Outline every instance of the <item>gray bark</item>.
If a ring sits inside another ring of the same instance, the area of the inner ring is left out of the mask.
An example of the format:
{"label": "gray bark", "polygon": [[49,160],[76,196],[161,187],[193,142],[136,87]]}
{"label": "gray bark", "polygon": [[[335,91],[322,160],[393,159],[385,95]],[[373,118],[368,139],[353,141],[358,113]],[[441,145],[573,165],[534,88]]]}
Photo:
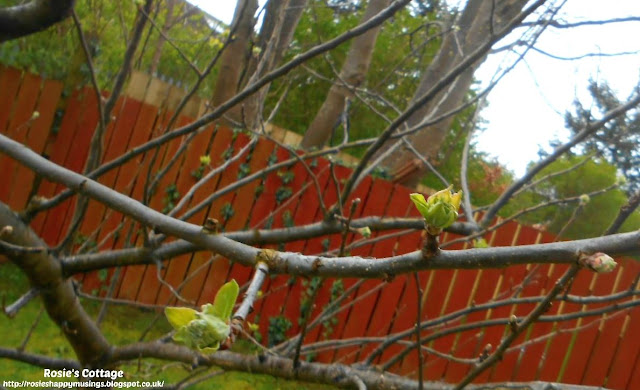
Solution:
{"label": "gray bark", "polygon": [[[353,40],[338,79],[332,86],[323,104],[305,133],[301,146],[306,149],[313,147],[321,148],[329,139],[335,124],[342,113],[346,103],[346,99],[353,95],[353,89],[359,87],[364,81],[369,69],[376,40],[381,27],[377,27],[360,36]],[[363,16],[363,22],[369,19],[389,5],[389,0],[371,0]]]}
{"label": "gray bark", "polygon": [[38,291],[48,315],[62,330],[64,335],[74,350],[81,364],[87,366],[99,366],[108,359],[111,351],[109,344],[98,328],[81,306],[71,281],[63,273],[62,265],[59,260],[48,253],[46,243],[39,238],[31,229],[22,222],[16,214],[4,204],[0,202],[0,227],[6,228],[1,240],[14,246],[30,248],[39,248],[43,250],[31,253],[16,251],[3,251],[11,261],[19,267],[28,277],[32,287]]}
{"label": "gray bark", "polygon": [[[457,23],[445,37],[439,52],[425,72],[415,93],[413,100],[417,99],[424,94],[453,67],[462,62],[468,53],[489,39],[494,31],[498,31],[505,27],[511,19],[518,15],[527,2],[526,0],[469,0]],[[486,58],[486,56],[477,61],[464,72],[447,88],[442,91],[412,115],[407,121],[409,127],[416,126],[426,118],[439,116],[461,105],[473,81],[473,74]],[[409,136],[409,140],[420,153],[428,160],[435,160],[453,121],[453,116]],[[393,172],[407,171],[402,169],[412,162],[414,156],[399,148],[382,162]],[[396,181],[411,186],[416,184],[425,172],[425,168],[420,164],[418,169],[414,170],[410,174],[396,177]],[[390,147],[391,143],[382,148]]]}
{"label": "gray bark", "polygon": [[[233,22],[230,30],[234,32],[231,43],[224,51],[220,59],[220,68],[211,102],[212,106],[216,108],[229,100],[236,95],[242,75],[242,70],[246,61],[247,56],[248,44],[252,34],[255,21],[254,15],[258,6],[257,0],[239,0],[236,6]],[[228,114],[237,121],[237,109],[232,109]]]}
{"label": "gray bark", "polygon": [[[278,66],[292,41],[294,33],[308,0],[293,0],[287,1],[271,0],[267,5],[267,13],[260,35],[260,41],[261,57],[248,83],[253,83]],[[257,93],[247,99],[242,105],[243,117],[246,127],[250,129],[256,128],[260,121],[266,97],[270,84],[267,84]]]}

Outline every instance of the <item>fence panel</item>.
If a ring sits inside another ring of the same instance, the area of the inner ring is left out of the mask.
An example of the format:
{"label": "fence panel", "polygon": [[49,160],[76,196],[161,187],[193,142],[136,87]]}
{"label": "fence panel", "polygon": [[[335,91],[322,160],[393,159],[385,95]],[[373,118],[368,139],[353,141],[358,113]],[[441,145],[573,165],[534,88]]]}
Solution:
{"label": "fence panel", "polygon": [[[419,361],[414,328],[419,304],[422,320],[431,322],[421,333],[425,379],[458,382],[489,343],[494,349],[509,331],[504,321],[512,315],[522,318],[535,307],[535,303],[514,305],[509,299],[544,295],[568,267],[559,265],[520,265],[499,269],[469,270],[435,270],[419,273],[421,296],[412,275],[390,275],[384,280],[322,279],[315,300],[310,301],[311,284],[319,281],[280,275],[268,277],[249,320],[257,322],[265,339],[272,319],[283,315],[292,325],[281,335],[288,339],[299,333],[302,308],[310,311],[310,322],[317,320],[304,339],[307,343],[368,338],[366,342],[323,349],[305,356],[319,361],[351,363],[364,360],[379,347],[386,337],[405,331],[405,335],[373,359],[373,364],[385,366],[394,372],[416,377]],[[579,312],[598,311],[586,318],[534,323],[517,341],[522,344],[507,351],[500,363],[480,376],[475,382],[527,381],[542,380],[618,388],[640,388],[640,339],[632,333],[640,327],[640,310],[634,307],[637,297],[627,296],[628,309],[604,314],[610,302],[584,304],[556,301],[545,315],[572,316]],[[63,97],[63,84],[0,65],[0,132],[76,172],[83,171],[91,138],[99,121],[95,92],[85,87]],[[303,225],[323,220],[325,208],[335,203],[350,170],[319,158],[266,174],[226,193],[188,218],[191,223],[202,224],[207,217],[216,218],[225,231]],[[220,126],[210,126],[191,137],[176,139],[101,176],[98,181],[149,205],[156,210],[168,211],[186,194],[199,177],[220,166],[249,142],[248,136]],[[160,305],[177,303],[169,285],[191,304],[211,302],[222,283],[233,278],[246,287],[254,270],[203,251],[174,258],[159,270],[156,264],[123,267],[119,272],[92,272],[80,277],[85,292],[104,296],[113,277],[116,298]],[[156,81],[138,77],[137,97],[155,106],[127,97],[119,99],[106,132],[102,162],[110,161],[165,131],[179,97],[178,89],[159,88]],[[350,233],[264,246],[307,254],[336,253],[343,243],[352,255],[385,257],[420,249],[421,231],[388,231],[376,233],[369,239]],[[74,245],[104,250],[143,244],[140,224],[91,200]],[[254,172],[291,158],[294,152],[261,138],[248,152],[195,192],[178,215],[199,204],[213,193]],[[345,215],[354,197],[362,200],[354,216],[418,217],[409,200],[409,189],[378,179],[366,178],[345,203]],[[0,156],[6,186],[0,187],[0,200],[21,211],[32,193],[49,199],[65,188],[38,177],[6,156]],[[600,275],[582,271],[569,287],[568,294],[597,296],[628,292],[640,270],[639,262],[621,258],[616,273]],[[31,226],[51,246],[57,245],[67,231],[77,198],[73,197],[33,219]],[[491,246],[512,246],[555,241],[555,236],[510,222],[484,237]],[[320,314],[341,294],[347,295],[329,321],[318,321]],[[158,182],[154,193],[144,194],[144,188],[161,170],[166,172]],[[209,154],[212,167],[203,167],[199,158]],[[445,233],[441,238],[444,244],[460,237]],[[192,118],[178,116],[177,127],[191,122]],[[473,309],[482,303],[495,305],[489,310]],[[467,244],[458,243],[446,249],[465,249]],[[452,354],[467,361],[447,358]],[[449,315],[446,321],[432,321]]]}

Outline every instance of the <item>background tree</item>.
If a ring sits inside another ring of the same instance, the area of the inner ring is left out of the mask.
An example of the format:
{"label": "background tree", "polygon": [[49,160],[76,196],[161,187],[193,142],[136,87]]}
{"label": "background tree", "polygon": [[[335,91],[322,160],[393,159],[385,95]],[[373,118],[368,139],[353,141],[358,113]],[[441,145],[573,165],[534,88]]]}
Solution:
{"label": "background tree", "polygon": [[[636,109],[620,117],[605,126],[583,145],[586,152],[593,152],[603,156],[608,161],[624,176],[627,181],[625,188],[629,194],[638,190],[640,177],[638,169],[640,165],[640,158],[637,148],[640,131],[640,114]],[[573,113],[567,113],[566,117],[567,127],[576,133],[580,127],[593,120],[593,112],[594,107],[600,114],[619,104],[620,100],[606,82],[598,82],[591,80],[589,90],[593,99],[592,109],[576,100]]]}

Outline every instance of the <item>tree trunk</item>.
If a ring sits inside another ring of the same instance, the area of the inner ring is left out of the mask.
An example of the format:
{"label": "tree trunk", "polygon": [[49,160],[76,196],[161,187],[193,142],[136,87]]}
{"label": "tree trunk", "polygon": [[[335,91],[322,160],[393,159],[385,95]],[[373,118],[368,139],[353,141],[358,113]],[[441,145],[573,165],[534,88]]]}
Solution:
{"label": "tree trunk", "polygon": [[[217,107],[231,98],[237,93],[242,71],[245,67],[246,57],[246,52],[248,48],[248,44],[252,34],[255,21],[254,15],[258,6],[257,0],[239,0],[236,7],[232,24],[231,30],[233,34],[231,43],[225,49],[220,59],[221,63],[220,70],[217,79],[211,103],[213,107]],[[237,120],[237,115],[233,109],[228,115]]]}
{"label": "tree trunk", "polygon": [[108,342],[91,318],[86,313],[80,303],[71,280],[64,275],[60,260],[49,253],[46,243],[28,226],[24,224],[14,212],[4,203],[0,202],[0,224],[2,228],[2,241],[20,248],[41,248],[39,251],[24,252],[17,250],[12,254],[8,255],[9,259],[23,271],[29,279],[31,287],[38,291],[48,315],[55,324],[61,329],[64,336],[72,347],[80,363],[87,367],[99,367],[107,359],[111,350]]}
{"label": "tree trunk", "polygon": [[[250,84],[272,70],[279,64],[289,47],[302,14],[309,0],[271,0],[267,5],[265,18],[260,33],[259,46],[261,50],[261,57],[254,67],[255,71],[248,82]],[[262,112],[269,85],[266,85],[257,93],[248,98],[243,105],[243,118],[246,126],[251,129],[256,128],[261,119]]]}
{"label": "tree trunk", "polygon": [[[302,148],[323,147],[330,137],[333,128],[344,109],[346,103],[346,99],[353,95],[352,90],[361,85],[365,78],[369,68],[375,44],[380,28],[377,27],[354,39],[352,43],[340,73],[339,78],[332,86],[323,104],[305,134],[301,144]],[[370,0],[366,10],[362,22],[366,21],[381,11],[389,5],[389,0]]]}
{"label": "tree trunk", "polygon": [[[469,0],[456,26],[447,34],[437,55],[424,74],[413,98],[417,99],[426,92],[453,67],[460,63],[467,54],[486,41],[492,31],[498,31],[520,12],[527,2],[526,0],[499,0],[495,1]],[[408,119],[407,124],[412,128],[428,118],[434,118],[452,110],[461,105],[473,81],[473,74],[486,58],[485,56],[457,78],[453,83],[425,105]],[[415,186],[425,173],[426,169],[422,164],[416,164],[414,155],[399,147],[381,163],[392,172],[395,181],[410,186]],[[434,162],[453,121],[453,116],[406,137],[426,159]],[[389,141],[381,150],[385,150],[393,145],[397,141]]]}
{"label": "tree trunk", "polygon": [[173,15],[175,6],[176,4],[176,0],[167,0],[167,9],[164,23],[162,27],[162,34],[159,34],[158,39],[155,46],[154,52],[151,63],[150,72],[151,76],[156,74],[161,57],[164,44],[166,40],[163,35],[167,35],[173,23],[174,19]]}

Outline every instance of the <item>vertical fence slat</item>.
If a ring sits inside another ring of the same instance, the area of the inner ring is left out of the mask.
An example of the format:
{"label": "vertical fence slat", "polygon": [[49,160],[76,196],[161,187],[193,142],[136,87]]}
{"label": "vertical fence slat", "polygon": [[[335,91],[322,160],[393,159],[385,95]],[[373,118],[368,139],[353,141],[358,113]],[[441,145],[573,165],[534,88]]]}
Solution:
{"label": "vertical fence slat", "polygon": [[[357,216],[374,215],[382,215],[387,206],[387,200],[390,196],[393,190],[391,183],[385,181],[375,180],[370,180],[371,182],[363,186],[362,189],[369,185],[368,194],[362,196],[363,202],[360,207],[361,213]],[[345,338],[344,331],[353,325],[348,325],[355,321],[353,313],[355,307],[359,307],[364,294],[363,292],[367,287],[365,281],[362,286],[345,299],[341,306],[346,308],[335,315],[335,319],[332,333],[329,328],[323,329],[329,338],[340,339]],[[373,248],[374,244],[368,244],[352,249],[350,254],[360,256],[369,256]],[[330,362],[334,360],[336,353],[344,352],[342,350],[330,350],[321,352],[318,356],[318,360],[325,362]],[[357,280],[353,278],[342,279],[343,289],[345,291],[353,287]],[[371,235],[372,239],[378,236],[378,232]],[[359,240],[368,240],[363,237],[354,237]],[[377,285],[379,282],[373,281],[369,281]],[[373,302],[377,300],[375,294]],[[364,321],[364,312],[361,320]]]}
{"label": "vertical fence slat", "polygon": [[[501,275],[501,271],[493,269],[482,269],[477,271],[476,277],[474,281],[474,291],[470,299],[470,304],[481,304],[489,302],[493,297],[496,285]],[[483,329],[477,329],[464,332],[461,332],[457,340],[456,349],[451,351],[456,357],[475,359],[486,345],[481,342],[483,336]],[[444,375],[445,381],[451,383],[459,381],[467,374],[470,368],[468,364],[464,364],[456,362],[450,362]],[[484,312],[475,312],[465,316],[460,320],[464,323],[472,323],[482,321],[486,319],[488,313]],[[498,233],[494,232],[484,237],[491,246]]]}
{"label": "vertical fence slat", "polygon": [[[441,314],[446,314],[463,309],[468,301],[471,290],[469,286],[473,285],[477,271],[467,270],[455,270],[453,274],[446,300],[443,304],[441,310]],[[428,353],[423,352],[425,365],[424,366],[424,372],[428,380],[440,380],[444,374],[447,368],[448,360],[442,358]],[[452,349],[456,340],[456,335],[449,335],[437,339],[433,342],[426,344],[430,347],[438,351],[448,354]],[[462,249],[463,245],[457,244],[454,246],[447,247],[447,250],[456,249]],[[428,299],[423,303],[423,307],[435,304]],[[451,234],[446,234],[447,240],[452,240],[457,237]],[[423,336],[428,336],[432,331],[421,332]],[[424,277],[427,277],[427,273],[424,273]],[[429,319],[428,315],[424,320]]]}
{"label": "vertical fence slat", "polygon": [[[217,291],[224,283],[230,267],[230,263],[228,259],[222,257],[216,260],[203,271],[199,273],[185,286],[184,295],[186,299],[195,301],[200,304],[212,302],[215,295],[213,296],[201,293],[206,281],[207,291]],[[228,207],[233,210],[233,201],[236,191],[235,191],[217,198],[211,205],[208,211],[208,216],[217,219],[224,226],[226,231],[228,222],[222,214],[223,208]],[[239,167],[242,162],[238,160],[228,166],[222,174],[218,186],[221,189],[236,181]],[[238,134],[233,146],[234,154],[243,148],[249,141],[248,137],[243,134]],[[198,258],[197,254],[192,261],[189,272],[200,264],[196,261]]]}
{"label": "vertical fence slat", "polygon": [[[338,201],[338,196],[342,189],[343,182],[350,176],[350,169],[339,165],[334,165],[334,171],[330,178],[325,191],[326,205],[328,208]],[[311,307],[310,321],[317,317],[328,303],[330,299],[330,287],[336,279],[328,278],[322,282],[318,288],[315,301]],[[307,245],[307,249],[308,253],[315,254],[322,253],[327,250],[332,251],[339,248],[341,240],[341,234],[333,234],[325,237],[323,240],[317,239],[310,240]],[[321,326],[309,330],[304,342],[309,343],[317,340],[320,335]],[[358,192],[357,196],[362,196],[361,187],[355,189],[349,197],[344,203],[344,213],[348,213],[348,208],[355,196],[355,192]]]}
{"label": "vertical fence slat", "polygon": [[[502,246],[512,246],[516,244],[519,238],[520,230],[519,226],[514,222],[509,222],[500,229],[500,234],[496,234],[491,245],[497,247]],[[508,284],[513,277],[515,272],[520,270],[515,267],[507,267],[505,270],[498,271],[499,275],[491,301],[495,301],[503,297],[509,296],[511,292],[511,288]],[[505,326],[494,326],[485,328],[479,346],[481,348],[485,345],[490,344],[495,348],[499,345],[507,327]],[[509,309],[507,306],[487,311],[486,318],[489,320],[509,317]],[[486,370],[474,381],[477,383],[485,383],[489,378],[491,370]]]}
{"label": "vertical fence slat", "polygon": [[[489,378],[489,382],[502,382],[509,381],[517,363],[518,353],[519,349],[510,349],[504,355],[501,361],[491,369],[491,374]],[[516,292],[515,290],[523,288],[522,284],[525,279],[528,272],[526,265],[512,266],[513,273],[510,272],[508,277],[512,277],[512,280],[506,280],[509,285],[512,286],[511,295],[518,297],[522,294],[512,295]],[[537,231],[526,226],[519,225],[520,232],[517,238],[517,245],[527,245],[535,243],[539,235]],[[511,314],[518,316],[524,314],[519,309],[519,305],[506,306],[509,310],[508,314],[503,312],[508,318]],[[523,342],[526,338],[526,331],[515,341],[514,345]],[[508,331],[505,327],[505,336]],[[502,297],[503,299],[509,297]]]}
{"label": "vertical fence slat", "polygon": [[[57,129],[53,129],[50,140],[45,147],[44,155],[53,162],[59,165],[64,165],[67,154],[71,150],[70,145],[75,135],[77,124],[81,116],[84,109],[82,102],[78,97],[80,91],[75,91],[72,95],[66,102],[66,108]],[[51,211],[39,213],[34,219],[31,224],[32,229],[44,239],[45,231],[42,230]],[[47,198],[52,197],[56,192],[57,184],[43,179],[38,189],[38,195]]]}
{"label": "vertical fence slat", "polygon": [[[34,112],[41,86],[41,78],[25,72],[19,90],[15,99],[13,112],[5,131],[5,135],[17,142],[25,143],[30,125],[30,120]],[[3,178],[4,183],[0,188],[0,199],[7,203],[12,193],[17,186],[13,183],[18,175],[18,170],[21,165],[14,160],[3,154],[0,158],[0,166],[2,166]]]}
{"label": "vertical fence slat", "polygon": [[[136,121],[142,104],[133,100],[120,97],[117,101],[113,111],[115,118],[105,129],[104,140],[105,147],[102,162],[110,161],[126,152],[131,137],[135,130]],[[92,238],[99,245],[103,239],[115,229],[118,221],[122,219],[122,215],[97,202],[91,201],[79,232],[88,239]],[[86,292],[90,293],[99,288],[107,289],[110,272],[108,270],[106,276],[102,281],[99,272],[93,272],[86,275],[83,280],[83,287]],[[123,171],[123,167],[118,167],[106,173],[97,180],[101,183],[124,193],[123,186],[118,184],[119,173]],[[111,249],[113,245],[104,245],[102,246]],[[112,244],[113,240],[107,241]]]}
{"label": "vertical fence slat", "polygon": [[[82,170],[88,152],[90,139],[96,124],[98,112],[96,98],[86,87],[77,92],[75,99],[68,103],[81,105],[81,115],[69,123],[68,131],[62,125],[55,143],[61,159],[58,163],[73,171],[78,172]],[[49,245],[55,245],[58,241],[62,234],[66,233],[66,228],[68,224],[68,215],[73,213],[76,197],[74,196],[48,211],[42,237]],[[66,187],[55,184],[53,193],[61,192]]]}
{"label": "vertical fence slat", "polygon": [[[145,167],[139,172],[134,191],[134,196],[141,200],[144,193],[144,188],[148,185],[147,176],[150,169],[149,180],[153,180],[154,175],[166,166],[167,162],[173,159],[181,144],[181,139],[174,139],[162,147],[157,151],[157,157],[155,151],[148,152],[145,156]],[[148,266],[140,265],[126,267],[122,275],[118,292],[118,296],[123,299],[133,300],[137,297],[145,275],[145,271],[149,271],[155,275],[156,264]],[[149,194],[149,206],[155,210],[160,211],[163,209],[166,197],[166,192],[168,187],[175,182],[176,176],[176,164],[179,168],[179,161],[166,173],[158,183],[156,190],[153,194]],[[157,121],[154,131],[154,137],[166,130],[166,126],[173,113],[172,111],[165,111]],[[132,242],[140,244],[142,241],[140,224],[136,224],[130,227],[136,231],[131,234],[132,238]],[[177,126],[185,124],[190,120],[181,116],[176,123]]]}
{"label": "vertical fence slat", "polygon": [[[611,313],[603,316],[603,321],[600,325],[597,336],[594,342],[592,350],[587,355],[589,359],[586,369],[579,367],[577,371],[583,370],[582,378],[580,383],[584,385],[599,386],[607,385],[605,384],[609,367],[608,362],[612,362],[615,357],[615,350],[614,346],[620,334],[626,316],[622,313]],[[594,290],[594,295],[604,295],[627,290],[635,276],[633,273],[628,271],[629,265],[633,260],[627,259],[619,260],[620,266],[617,273],[604,274],[598,275],[603,277],[598,279],[598,283]],[[596,305],[590,305],[590,309],[599,309],[609,304],[598,304]],[[582,345],[582,334],[579,334],[576,345]]]}
{"label": "vertical fence slat", "polygon": [[[416,294],[416,288],[413,275],[409,274],[398,276],[395,277],[400,280],[397,287],[401,288],[400,298],[397,305],[393,308],[393,312],[389,313],[391,317],[390,333],[394,333],[406,330],[414,326],[416,318],[417,309]],[[422,243],[422,237],[421,232],[415,232],[402,237],[393,248],[393,253],[398,254],[404,254],[418,249]],[[412,191],[404,187],[396,185],[394,189],[395,196],[399,199],[403,199],[403,203],[407,205],[408,210],[406,215],[409,217],[418,217],[419,213],[414,206],[407,202]],[[387,361],[393,356],[406,348],[405,345],[394,344],[387,348],[377,361],[383,363]],[[390,370],[397,372],[402,364],[402,359]],[[423,273],[421,280],[422,284],[428,282]],[[410,337],[403,340],[412,339]]]}
{"label": "vertical fence slat", "polygon": [[6,133],[6,128],[11,116],[13,104],[15,102],[21,80],[22,73],[20,70],[10,67],[5,67],[0,74],[0,88],[2,88],[2,94],[0,94],[0,107],[3,107],[0,111],[0,130],[3,134]]}
{"label": "vertical fence slat", "polygon": [[[267,332],[271,316],[276,314],[284,316],[291,321],[291,327],[288,332],[289,336],[295,334],[299,328],[300,308],[302,289],[301,280],[287,275],[278,275],[270,277],[268,289],[263,289],[266,293],[261,301],[260,322],[263,333]],[[329,165],[327,161],[320,159],[309,165],[313,176],[312,178],[299,163],[294,167],[294,172],[306,172],[303,174],[295,173],[293,188],[298,188],[297,204],[291,217],[295,226],[302,226],[322,219],[320,203],[317,195],[318,191],[313,182],[314,178],[321,192],[325,189],[328,182]],[[299,240],[285,244],[285,251],[303,252],[309,240]],[[280,310],[269,312],[263,309],[273,306],[281,306]],[[301,177],[305,177],[304,184],[298,181]],[[284,224],[284,220],[276,220],[275,223]],[[280,296],[282,301],[278,302]]]}
{"label": "vertical fence slat", "polygon": [[[293,223],[305,224],[314,220],[319,208],[319,201],[316,195],[311,197],[313,203],[307,207],[302,207],[303,202],[308,199],[309,194],[318,194],[312,183],[315,176],[311,177],[305,168],[301,163],[297,163],[285,173],[278,180],[282,181],[282,189],[289,187],[293,193],[292,198],[285,200],[283,204],[275,207],[271,216],[274,228],[286,227]],[[299,316],[299,310],[291,313],[290,308],[299,309],[299,293],[296,300],[290,301],[291,295],[300,292],[291,288],[296,285],[295,279],[287,275],[272,275],[269,279],[269,285],[268,294],[263,297],[263,306],[275,306],[280,308],[279,313],[292,321],[292,326],[289,331],[292,335],[299,325],[296,320]],[[305,240],[277,246],[277,249],[290,251],[296,249],[300,243],[304,244]],[[287,175],[293,175],[292,181],[286,185],[282,180]],[[306,220],[300,219],[300,214],[305,214]],[[315,175],[313,169],[311,174]]]}
{"label": "vertical fence slat", "polygon": [[[403,278],[390,275],[389,280],[377,282],[386,284],[382,289],[374,293],[376,303],[372,311],[365,330],[362,334],[367,337],[384,337],[389,331],[393,317],[403,291],[404,285]],[[388,218],[399,217],[405,217],[409,207],[406,201],[407,192],[389,182],[381,180],[375,180],[369,202],[377,203],[380,199],[391,198],[383,215]],[[416,232],[405,234],[397,238],[385,240],[377,244],[372,250],[374,254],[382,253],[386,256],[392,255],[395,245],[399,248],[411,248],[411,244],[415,242]],[[359,360],[367,357],[378,344],[370,344],[360,347],[355,358]],[[384,231],[377,235],[390,234],[394,231]],[[371,212],[364,215],[376,215]],[[353,312],[354,308],[351,308],[350,317]],[[389,193],[394,195],[385,195]],[[385,248],[388,249],[385,254]]]}
{"label": "vertical fence slat", "polygon": [[[527,337],[529,341],[529,345],[521,351],[518,360],[514,374],[514,380],[519,381],[530,381],[536,379],[539,366],[548,341],[545,337],[549,335],[553,328],[552,323],[543,323],[539,322],[531,325],[530,330],[527,331]],[[567,267],[554,264],[541,266],[537,270],[541,276],[538,280],[538,284],[526,286],[523,290],[523,296],[538,296],[550,290],[555,282],[562,276]],[[546,314],[553,315],[558,312],[559,305],[554,303]],[[551,242],[555,239],[550,235],[543,232],[541,242]],[[522,315],[528,314],[535,306],[533,303],[529,305],[521,305],[525,311]]]}
{"label": "vertical fence slat", "polygon": [[[252,217],[253,210],[257,201],[256,196],[256,191],[263,182],[263,178],[257,178],[243,186],[240,190],[237,199],[238,209],[230,222],[239,230],[249,225]],[[249,175],[264,168],[275,146],[273,142],[264,139],[260,139],[252,153],[249,163]],[[235,279],[240,286],[248,281],[252,273],[252,269],[238,264],[234,263],[229,271],[228,280]]]}
{"label": "vertical fence slat", "polygon": [[[342,283],[343,289],[348,289],[353,281],[337,278],[327,278],[323,282],[318,291],[314,309],[309,320],[310,323],[317,319],[328,306],[331,303],[332,293],[335,283]],[[368,194],[373,193],[371,178],[365,178],[351,194],[348,199],[344,202],[343,215],[348,218],[353,200],[357,198],[361,200],[353,215],[354,219],[360,218],[363,214],[364,210],[371,207]],[[335,333],[334,324],[340,323],[339,319],[335,321],[326,321],[314,328],[309,330],[307,338],[308,342],[314,342],[324,340],[331,337],[331,333]],[[330,242],[328,247],[330,251],[338,251],[342,244],[342,233],[328,236]],[[340,184],[340,191],[342,191],[342,181],[350,175],[352,171],[344,167],[337,166],[335,169],[336,178]],[[370,252],[366,249],[370,246],[366,246],[350,250],[351,255],[362,255]],[[332,353],[319,353],[316,360],[329,362],[332,357]],[[345,250],[348,250],[349,244],[353,242],[356,236],[350,233],[345,236]],[[335,188],[335,183],[331,178],[327,186]],[[383,210],[386,205],[382,202],[373,202],[374,206],[378,203]],[[364,304],[359,302],[358,305]],[[364,303],[365,307],[368,303]]]}
{"label": "vertical fence slat", "polygon": [[[251,321],[259,323],[259,328],[265,340],[267,340],[270,317],[279,315],[282,309],[282,302],[273,303],[273,294],[280,293],[287,285],[277,278],[282,276],[272,276],[266,280],[262,290],[265,294],[254,304],[254,312],[251,317]],[[274,223],[275,217],[271,218],[270,216],[274,208],[278,207],[276,196],[278,189],[283,183],[276,171],[267,176],[264,182],[262,191],[252,211],[252,217],[250,222],[250,226],[256,229],[264,228]],[[276,147],[273,152],[277,162],[281,162],[289,158],[289,152],[280,147]],[[274,248],[274,245],[267,245],[268,248]],[[314,204],[317,205],[317,200],[316,198]]]}
{"label": "vertical fence slat", "polygon": [[[621,330],[617,336],[617,340],[615,347],[614,357],[610,363],[607,379],[606,387],[616,389],[633,389],[628,384],[633,373],[640,371],[640,367],[636,365],[640,356],[640,338],[635,334],[640,327],[640,310],[636,306],[626,316]],[[634,259],[627,259],[625,265],[629,274],[634,278],[640,271],[640,264]],[[629,286],[620,285],[620,289],[628,288]],[[638,300],[634,296],[633,301]]]}
{"label": "vertical fence slat", "polygon": [[[62,89],[62,83],[56,81],[44,80],[42,91],[36,109],[40,115],[37,119],[35,119],[28,130],[26,141],[26,145],[36,153],[42,153],[46,142],[48,138],[54,115]],[[23,209],[28,204],[28,197],[34,185],[35,173],[31,170],[19,164],[16,173],[8,203],[9,207],[15,210]]]}
{"label": "vertical fence slat", "polygon": [[[168,176],[177,177],[175,181],[176,188],[182,198],[196,182],[196,178],[191,174],[200,167],[200,156],[206,155],[209,145],[214,134],[214,126],[210,125],[205,130],[200,133],[195,135],[187,147],[184,155],[180,157],[182,165],[178,162],[174,163]],[[153,264],[145,267],[137,298],[137,301],[150,304],[155,303],[161,288],[161,283],[157,276],[157,266]],[[160,275],[164,278],[167,273],[167,268],[172,266],[166,261]],[[175,259],[179,261],[185,261],[183,259],[190,257],[190,255],[185,255]],[[179,123],[186,123],[187,119],[183,117]],[[168,162],[172,157],[172,155],[164,159]],[[183,212],[193,203],[189,202]]]}
{"label": "vertical fence slat", "polygon": [[[571,344],[572,334],[569,330],[577,326],[578,320],[571,320],[569,321],[557,322],[553,324],[556,333],[549,341],[548,348],[540,363],[542,368],[539,372],[537,378],[546,378],[542,380],[556,381],[559,374],[562,363],[567,353],[571,352],[570,348]],[[597,277],[597,273],[587,272],[580,272],[574,279],[570,288],[570,293],[578,296],[590,295],[591,291],[591,287]],[[565,302],[560,302],[557,314],[564,314],[579,311],[582,305]],[[591,322],[596,320],[589,318],[585,322]]]}

